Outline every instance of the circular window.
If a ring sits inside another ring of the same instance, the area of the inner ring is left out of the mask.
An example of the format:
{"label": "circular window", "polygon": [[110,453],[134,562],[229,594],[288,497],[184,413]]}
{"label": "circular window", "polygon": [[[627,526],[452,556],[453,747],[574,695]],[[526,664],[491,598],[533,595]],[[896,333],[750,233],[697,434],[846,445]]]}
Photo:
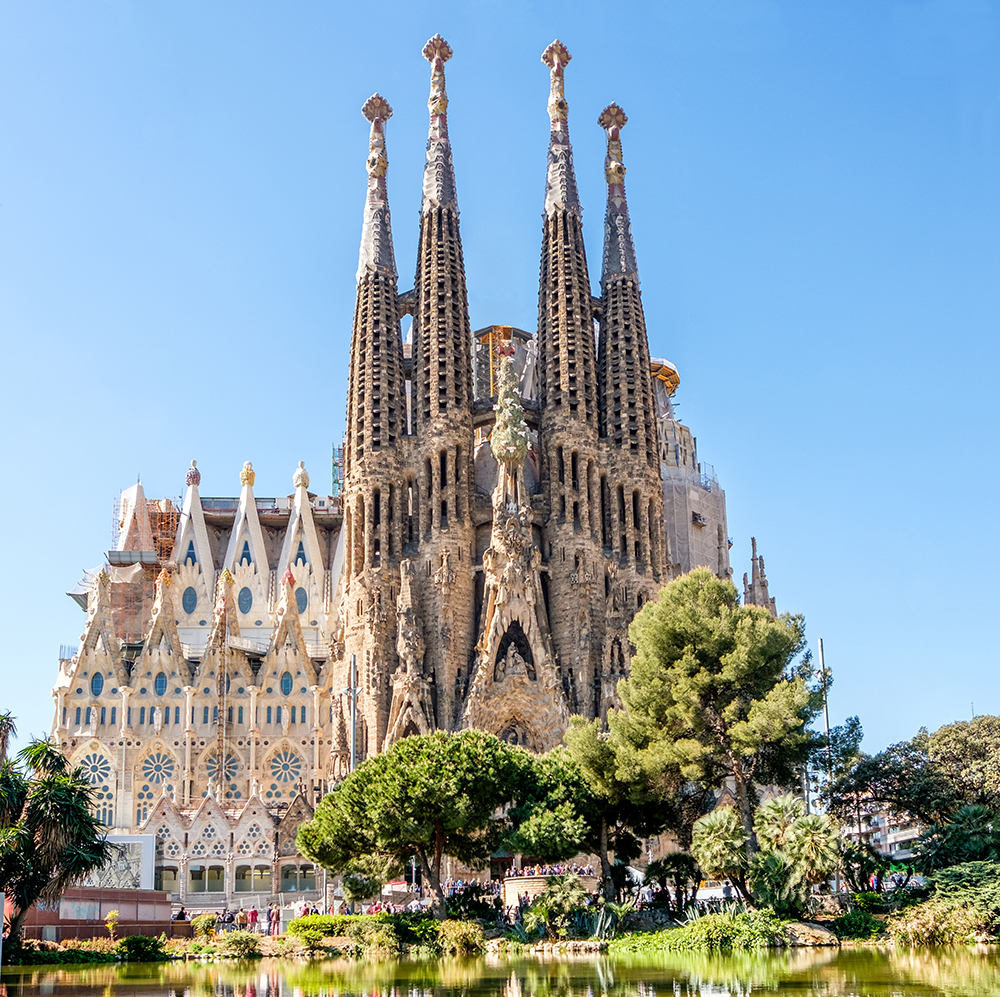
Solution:
{"label": "circular window", "polygon": [[280,686],[282,694],[287,696],[291,693],[293,680],[290,672],[286,672],[282,673],[280,681]]}
{"label": "circular window", "polygon": [[184,591],[182,595],[182,606],[185,613],[190,614],[194,612],[197,606],[197,592],[193,587],[189,586]]}
{"label": "circular window", "polygon": [[243,587],[238,594],[238,605],[240,612],[245,614],[250,612],[253,604],[253,595],[248,587]]}
{"label": "circular window", "polygon": [[300,587],[295,590],[295,598],[299,614],[300,613],[305,613],[308,607],[308,596],[306,590]]}
{"label": "circular window", "polygon": [[92,695],[96,697],[101,695],[104,685],[104,679],[102,674],[96,671],[91,678],[90,686]]}
{"label": "circular window", "polygon": [[149,782],[159,784],[173,777],[175,766],[171,757],[164,753],[156,752],[147,757],[142,765],[143,778]]}
{"label": "circular window", "polygon": [[85,778],[93,785],[106,781],[110,775],[111,769],[110,765],[106,758],[99,754],[89,754],[83,760],[81,764],[84,771]]}
{"label": "circular window", "polygon": [[164,672],[160,672],[155,676],[154,685],[155,695],[162,696],[166,693],[167,685],[167,678]]}
{"label": "circular window", "polygon": [[302,762],[294,752],[278,752],[272,759],[270,767],[270,776],[279,782],[297,782],[301,774]]}

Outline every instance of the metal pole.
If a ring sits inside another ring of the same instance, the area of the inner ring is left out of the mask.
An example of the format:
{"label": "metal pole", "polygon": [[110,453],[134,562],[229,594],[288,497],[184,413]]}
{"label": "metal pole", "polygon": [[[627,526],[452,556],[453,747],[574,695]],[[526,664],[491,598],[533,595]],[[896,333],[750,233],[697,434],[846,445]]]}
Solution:
{"label": "metal pole", "polygon": [[351,707],[351,734],[350,757],[350,771],[353,772],[356,766],[356,732],[357,682],[356,654],[352,654],[351,665],[350,687]]}
{"label": "metal pole", "polygon": [[[819,664],[822,680],[824,723],[826,744],[828,787],[832,787],[832,749],[830,741],[830,731],[827,690],[828,685],[825,664],[823,639],[818,637],[818,650]],[[838,866],[836,873],[834,887],[836,895],[840,893],[840,871]],[[858,829],[858,839],[860,843],[861,831],[859,820]]]}

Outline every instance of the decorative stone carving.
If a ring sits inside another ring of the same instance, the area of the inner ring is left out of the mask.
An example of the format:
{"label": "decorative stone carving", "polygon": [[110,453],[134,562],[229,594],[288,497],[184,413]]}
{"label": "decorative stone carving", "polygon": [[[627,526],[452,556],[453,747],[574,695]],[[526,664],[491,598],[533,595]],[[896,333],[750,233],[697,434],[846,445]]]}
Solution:
{"label": "decorative stone carving", "polygon": [[241,485],[246,486],[253,487],[255,480],[255,473],[253,470],[251,462],[248,461],[244,463],[240,476]]}

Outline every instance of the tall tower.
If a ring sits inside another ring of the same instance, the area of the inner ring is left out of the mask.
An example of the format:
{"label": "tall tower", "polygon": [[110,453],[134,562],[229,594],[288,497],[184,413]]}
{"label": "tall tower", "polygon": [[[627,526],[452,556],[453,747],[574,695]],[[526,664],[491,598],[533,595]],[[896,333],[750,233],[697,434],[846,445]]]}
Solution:
{"label": "tall tower", "polygon": [[601,284],[602,288],[598,369],[600,408],[600,434],[607,451],[607,477],[602,480],[603,507],[602,538],[605,551],[611,548],[618,590],[609,601],[603,667],[599,678],[601,713],[612,703],[617,680],[627,672],[629,653],[627,624],[642,602],[654,597],[666,566],[663,509],[650,356],[625,189],[620,132],[628,120],[623,110],[614,102],[603,110],[597,122],[607,133],[605,172],[608,188]]}
{"label": "tall tower", "polygon": [[442,729],[455,726],[469,678],[474,619],[474,586],[466,583],[472,569],[475,530],[472,518],[473,395],[472,344],[456,188],[448,126],[444,65],[454,53],[446,41],[437,34],[426,43],[422,53],[431,66],[429,107],[430,120],[424,173],[419,245],[413,296],[414,313],[412,339],[414,456],[404,486],[419,504],[416,575],[422,580],[413,589],[425,624],[426,660],[436,663],[431,680],[436,691],[436,723]]}
{"label": "tall tower", "polygon": [[550,71],[549,117],[550,123],[540,273],[538,338],[540,385],[541,478],[548,516],[544,529],[543,554],[547,562],[546,602],[561,676],[571,711],[593,716],[595,708],[592,692],[596,665],[600,660],[601,637],[591,629],[596,612],[603,617],[603,592],[598,605],[596,577],[602,572],[600,550],[600,466],[598,460],[598,406],[592,297],[583,239],[581,214],[568,129],[568,107],[564,90],[564,70],[572,56],[558,39],[541,54]]}
{"label": "tall tower", "polygon": [[386,180],[385,126],[393,111],[386,100],[376,93],[361,108],[370,125],[370,145],[367,163],[368,191],[363,224],[351,349],[345,456],[344,523],[348,561],[343,570],[344,669],[355,659],[360,693],[358,700],[358,758],[380,751],[388,721],[387,676],[395,662],[394,592],[398,590],[401,537],[401,451],[406,425],[405,391],[397,283]]}

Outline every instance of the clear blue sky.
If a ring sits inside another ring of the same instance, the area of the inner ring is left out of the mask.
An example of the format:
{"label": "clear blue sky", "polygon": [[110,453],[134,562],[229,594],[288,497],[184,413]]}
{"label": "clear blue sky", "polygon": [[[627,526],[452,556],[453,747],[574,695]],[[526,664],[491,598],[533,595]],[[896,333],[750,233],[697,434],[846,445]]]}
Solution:
{"label": "clear blue sky", "polygon": [[655,2],[269,3],[3,0],[0,7],[0,323],[4,357],[0,705],[17,714],[23,734],[48,730],[58,645],[77,643],[85,616],[64,594],[109,546],[114,496],[141,475],[148,497],[179,496],[188,460],[198,458],[204,495],[236,494],[242,461],[255,462],[258,495],[287,494],[297,460],[305,460],[319,489],[328,482],[330,444],[341,437],[367,146],[361,103],[378,89],[396,109],[388,129],[389,181],[401,291],[413,280],[429,73],[419,49],[437,31],[456,49],[447,77],[473,327],[499,321],[534,330],[547,127],[547,74],[539,54],[558,35],[573,52],[566,88],[593,277],[599,267],[604,194],[601,108],[614,99],[629,113],[623,149],[652,350],[680,367],[679,410],[727,491],[736,579],[748,568],[750,535],[757,535],[779,609],[805,613],[810,640],[823,635],[833,672],[832,718],[860,714],[869,750],[977,711],[997,713],[997,338],[1000,305],[1000,4],[986,0],[659,0]]}

